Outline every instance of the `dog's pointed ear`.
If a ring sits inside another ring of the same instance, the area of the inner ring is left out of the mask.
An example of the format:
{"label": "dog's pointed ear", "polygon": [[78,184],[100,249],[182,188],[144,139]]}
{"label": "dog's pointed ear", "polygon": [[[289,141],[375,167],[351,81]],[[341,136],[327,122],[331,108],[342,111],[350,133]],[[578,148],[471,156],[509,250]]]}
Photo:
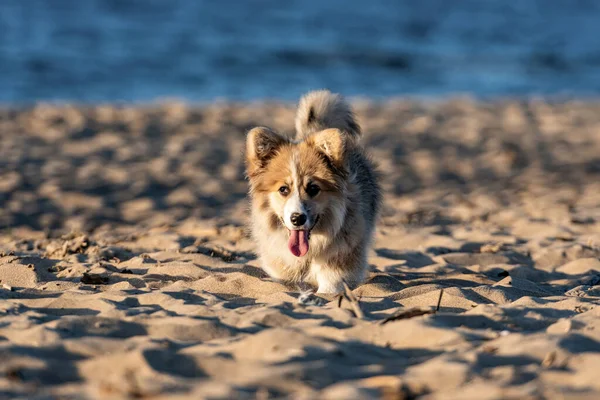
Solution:
{"label": "dog's pointed ear", "polygon": [[265,166],[269,159],[272,158],[281,145],[290,142],[286,138],[278,134],[269,128],[263,127],[256,127],[249,131],[247,135],[246,146],[246,157],[248,174],[252,176]]}
{"label": "dog's pointed ear", "polygon": [[344,167],[346,156],[349,145],[347,135],[338,129],[332,128],[315,133],[309,137],[310,143],[326,156],[338,167]]}

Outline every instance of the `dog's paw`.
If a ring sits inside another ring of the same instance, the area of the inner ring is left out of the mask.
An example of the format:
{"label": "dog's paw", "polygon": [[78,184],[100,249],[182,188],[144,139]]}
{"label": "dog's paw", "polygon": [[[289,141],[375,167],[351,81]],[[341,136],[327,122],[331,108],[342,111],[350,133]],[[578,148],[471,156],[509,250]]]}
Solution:
{"label": "dog's paw", "polygon": [[308,290],[300,293],[297,300],[298,304],[300,304],[306,306],[321,306],[325,304],[325,300],[320,297],[316,296],[316,295],[313,290]]}

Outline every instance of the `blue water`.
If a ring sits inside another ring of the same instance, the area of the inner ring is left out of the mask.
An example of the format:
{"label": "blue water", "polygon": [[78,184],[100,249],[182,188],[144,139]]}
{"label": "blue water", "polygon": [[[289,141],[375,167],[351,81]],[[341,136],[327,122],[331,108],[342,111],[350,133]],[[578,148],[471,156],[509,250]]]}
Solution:
{"label": "blue water", "polygon": [[331,0],[238,0],[0,0],[0,102],[24,103],[41,100],[142,102],[167,97],[177,97],[192,101],[208,101],[218,98],[245,100],[259,98],[293,99],[306,90],[325,87],[353,96],[385,97],[406,95],[429,96],[469,93],[479,97],[532,94],[594,96],[600,92],[600,0],[552,0]]}

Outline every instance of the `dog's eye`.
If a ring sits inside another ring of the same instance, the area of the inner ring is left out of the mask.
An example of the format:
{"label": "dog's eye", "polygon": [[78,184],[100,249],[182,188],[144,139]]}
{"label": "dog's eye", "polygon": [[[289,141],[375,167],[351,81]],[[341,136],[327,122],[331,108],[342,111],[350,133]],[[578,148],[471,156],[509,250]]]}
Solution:
{"label": "dog's eye", "polygon": [[288,187],[286,186],[282,186],[278,189],[279,193],[283,196],[287,196],[288,195],[290,191]]}
{"label": "dog's eye", "polygon": [[311,197],[313,197],[317,195],[320,191],[321,190],[320,187],[314,184],[309,184],[306,189],[306,193]]}

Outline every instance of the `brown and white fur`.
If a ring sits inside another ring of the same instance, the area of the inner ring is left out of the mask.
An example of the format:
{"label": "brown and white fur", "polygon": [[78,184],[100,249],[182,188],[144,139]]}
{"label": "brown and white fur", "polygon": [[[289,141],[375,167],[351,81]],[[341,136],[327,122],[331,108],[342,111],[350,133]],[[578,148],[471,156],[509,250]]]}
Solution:
{"label": "brown and white fur", "polygon": [[381,192],[375,168],[360,143],[361,130],[348,103],[339,95],[323,90],[308,93],[301,99],[296,118],[296,139],[292,140],[266,127],[256,127],[248,133],[246,147],[246,171],[250,184],[251,212],[251,229],[263,269],[274,279],[289,282],[308,283],[317,287],[319,293],[337,293],[343,291],[343,281],[353,288],[364,280],[368,271],[367,256],[381,204]]}

